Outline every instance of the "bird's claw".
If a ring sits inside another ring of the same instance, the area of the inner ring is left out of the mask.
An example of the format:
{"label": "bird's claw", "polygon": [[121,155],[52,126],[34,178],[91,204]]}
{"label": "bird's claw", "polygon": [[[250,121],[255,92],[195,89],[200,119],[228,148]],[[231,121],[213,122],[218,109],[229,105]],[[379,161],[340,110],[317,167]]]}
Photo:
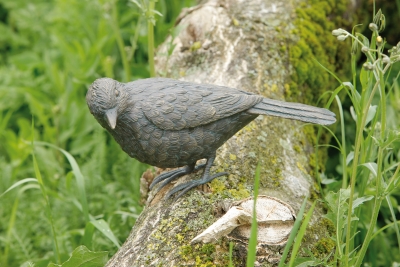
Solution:
{"label": "bird's claw", "polygon": [[189,174],[195,171],[197,171],[205,167],[207,165],[205,164],[199,164],[199,165],[195,167],[187,166],[174,170],[169,171],[161,174],[155,178],[149,187],[150,191],[156,184],[162,182],[158,188],[157,189],[156,193],[157,193],[165,186],[172,181],[184,175]]}
{"label": "bird's claw", "polygon": [[179,175],[183,172],[186,167],[182,168],[181,168],[169,171],[161,174],[156,177],[152,182],[149,187],[150,190],[157,184],[162,181],[171,177],[179,177]]}
{"label": "bird's claw", "polygon": [[194,180],[181,184],[178,185],[173,188],[166,194],[165,199],[169,199],[172,195],[180,191],[182,191],[174,198],[174,202],[175,201],[191,189],[200,185],[202,185],[212,181],[212,180],[216,178],[224,175],[228,175],[228,173],[226,172],[220,172],[222,173],[218,173],[211,176],[207,175],[204,175],[201,179],[195,180]]}

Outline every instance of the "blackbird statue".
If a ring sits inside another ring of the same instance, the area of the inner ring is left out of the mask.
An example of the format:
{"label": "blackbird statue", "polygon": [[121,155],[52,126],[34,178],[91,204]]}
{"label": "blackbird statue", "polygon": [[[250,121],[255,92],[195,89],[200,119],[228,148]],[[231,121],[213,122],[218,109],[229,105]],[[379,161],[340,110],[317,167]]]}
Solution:
{"label": "blackbird statue", "polygon": [[[178,198],[194,187],[207,183],[220,176],[227,175],[226,171],[210,175],[210,169],[216,157],[216,150],[238,131],[259,115],[268,115],[323,125],[329,125],[336,121],[334,113],[328,110],[303,104],[272,100],[256,94],[232,88],[208,84],[200,84],[165,78],[150,78],[124,83],[108,78],[101,78],[94,81],[87,92],[86,99],[90,111],[103,128],[107,130],[121,147],[129,156],[142,162],[162,168],[181,168],[163,173],[155,178],[150,186],[150,190],[159,183],[158,190],[179,177],[204,168],[202,178],[177,185],[166,194],[166,199],[179,191]],[[205,164],[195,164],[200,159],[207,159]]]}

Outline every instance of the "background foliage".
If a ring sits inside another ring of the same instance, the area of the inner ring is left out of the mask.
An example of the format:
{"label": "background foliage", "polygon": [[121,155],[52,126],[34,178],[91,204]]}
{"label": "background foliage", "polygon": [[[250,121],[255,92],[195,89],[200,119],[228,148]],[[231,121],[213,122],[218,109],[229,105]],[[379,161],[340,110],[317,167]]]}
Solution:
{"label": "background foliage", "polygon": [[[140,210],[139,177],[148,167],[128,157],[92,117],[86,105],[85,96],[88,87],[96,78],[105,76],[125,81],[149,77],[147,50],[147,22],[145,14],[131,1],[96,0],[0,0],[0,195],[16,182],[29,177],[37,177],[33,167],[31,140],[45,141],[69,152],[76,160],[84,178],[88,209],[94,220],[104,219],[119,242],[124,242]],[[95,251],[109,251],[111,256],[118,248],[113,242],[90,224],[82,210],[82,191],[75,179],[70,162],[58,149],[42,145],[35,145],[35,154],[51,210],[60,259],[55,254],[55,242],[51,235],[50,218],[46,212],[46,198],[36,182],[29,181],[3,195],[0,199],[0,266],[18,266],[27,261],[32,261],[38,266],[47,266],[49,261],[64,262],[75,248],[82,244]],[[155,30],[155,46],[162,42],[174,25],[175,19],[183,7],[193,5],[195,1],[159,0],[155,8],[163,15],[157,17],[157,26]],[[122,62],[128,62],[128,69]]]}
{"label": "background foliage", "polygon": [[[194,5],[195,0],[158,0],[154,8],[163,16],[147,14],[145,8],[149,1],[107,0],[0,0],[0,267],[28,265],[32,261],[37,266],[47,266],[49,262],[60,263],[66,261],[73,251],[78,254],[87,252],[79,245],[84,245],[92,251],[107,251],[111,256],[127,236],[141,209],[139,187],[139,177],[148,167],[127,156],[93,118],[86,107],[85,96],[88,87],[96,78],[106,76],[122,81],[132,80],[149,76],[148,53],[148,19],[153,17],[157,20],[154,36],[155,47],[162,42],[173,27],[175,19],[183,7]],[[376,228],[392,225],[377,234],[370,245],[365,261],[372,266],[389,266],[394,262],[400,262],[399,246],[395,228],[391,223],[399,214],[399,190],[393,190],[381,207]],[[346,135],[344,151],[330,150],[330,156],[322,182],[331,204],[338,200],[339,190],[343,185],[343,173],[351,172],[342,156],[351,152],[357,130],[349,108],[354,104],[348,99],[343,99],[343,115],[345,122],[345,131],[337,130],[338,139],[343,140],[342,135]],[[394,68],[386,79],[393,87],[388,94],[387,129],[399,131],[400,96],[399,81],[393,80],[400,68]],[[399,7],[389,0],[386,27],[383,35],[388,37],[389,44],[395,45],[400,39],[395,26],[399,19]],[[350,245],[354,248],[362,243],[368,229],[373,201],[366,201],[357,212],[360,232]],[[371,183],[356,183],[363,195],[374,195],[373,179],[365,169],[361,176]],[[395,142],[385,162],[398,162],[400,144]],[[373,17],[365,14],[362,28],[372,34],[366,27]],[[365,57],[360,52],[353,57],[353,62],[364,63]],[[105,260],[104,254],[92,254],[98,260]],[[370,5],[362,9],[371,15]],[[368,137],[374,130],[370,129],[363,134]],[[32,140],[46,142],[32,145]],[[372,153],[370,160],[376,160],[376,153]],[[355,83],[362,89],[358,77]],[[379,106],[379,98],[373,102]],[[352,69],[360,74],[361,69]],[[348,79],[353,80],[350,73]]]}

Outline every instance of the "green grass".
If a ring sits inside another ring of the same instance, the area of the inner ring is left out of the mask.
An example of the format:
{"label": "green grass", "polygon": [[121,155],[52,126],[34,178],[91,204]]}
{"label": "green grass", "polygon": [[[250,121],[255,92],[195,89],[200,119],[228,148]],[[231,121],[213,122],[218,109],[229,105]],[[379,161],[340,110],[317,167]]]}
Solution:
{"label": "green grass", "polygon": [[[384,241],[381,248],[381,242],[375,234],[383,226],[391,221],[396,222],[398,215],[397,201],[398,190],[397,186],[400,180],[399,170],[400,166],[398,162],[400,155],[399,113],[398,107],[388,105],[397,93],[398,87],[400,52],[400,47],[387,51],[384,40],[380,35],[380,30],[385,26],[380,23],[385,20],[379,10],[374,19],[374,24],[370,24],[372,34],[370,39],[358,32],[356,27],[353,34],[341,29],[332,32],[341,42],[348,38],[353,42],[351,63],[353,73],[351,82],[343,82],[338,79],[341,84],[331,97],[330,102],[335,99],[339,108],[340,132],[341,138],[337,138],[337,147],[342,158],[341,165],[337,167],[342,177],[334,177],[337,182],[331,183],[325,188],[325,200],[329,208],[328,216],[334,223],[336,227],[336,236],[331,237],[336,243],[336,250],[332,261],[333,265],[340,261],[341,266],[360,266],[365,262],[369,262],[374,266],[388,266],[399,259],[400,239],[397,224],[392,224],[391,231],[386,236],[381,232],[381,237]],[[338,96],[340,91],[345,91],[351,106],[350,111],[343,109],[342,102]],[[346,114],[355,128],[353,143],[345,138],[354,130],[345,128]],[[361,52],[366,58],[362,68],[359,72],[355,65]],[[391,248],[386,250],[381,249],[387,245]],[[383,221],[378,216],[385,216]],[[394,204],[397,211],[394,213]],[[337,188],[338,183],[341,187]]]}
{"label": "green grass", "polygon": [[[32,262],[37,266],[47,266],[49,262],[60,263],[65,262],[74,250],[82,245],[93,251],[108,251],[109,256],[113,254],[128,235],[131,228],[142,209],[140,196],[139,177],[149,167],[128,157],[91,116],[85,102],[85,95],[88,87],[96,78],[105,76],[124,81],[149,77],[155,64],[149,65],[150,50],[160,44],[173,28],[175,19],[183,8],[195,4],[192,0],[178,1],[151,1],[154,9],[159,11],[159,15],[147,14],[131,1],[95,0],[40,0],[32,2],[21,0],[0,0],[0,7],[0,220],[0,267],[20,266],[25,262]],[[147,19],[157,23],[152,40],[148,38]]]}

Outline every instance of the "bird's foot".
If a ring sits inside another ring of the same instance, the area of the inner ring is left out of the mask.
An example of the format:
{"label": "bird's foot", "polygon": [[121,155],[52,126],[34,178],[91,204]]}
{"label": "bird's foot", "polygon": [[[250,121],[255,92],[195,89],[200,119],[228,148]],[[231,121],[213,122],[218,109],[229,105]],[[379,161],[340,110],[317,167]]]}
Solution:
{"label": "bird's foot", "polygon": [[157,189],[156,193],[157,193],[165,186],[170,182],[182,176],[199,170],[205,167],[207,165],[205,164],[199,164],[198,166],[194,166],[194,164],[192,165],[188,165],[182,168],[177,169],[166,172],[161,174],[154,179],[149,188],[150,190],[157,184],[161,182],[162,182],[158,188]]}
{"label": "bird's foot", "polygon": [[213,175],[211,176],[207,174],[209,173],[204,173],[203,177],[201,179],[195,180],[194,180],[178,185],[170,190],[166,195],[165,198],[167,199],[171,197],[171,196],[179,191],[181,191],[175,198],[174,200],[176,200],[186,193],[188,191],[193,188],[207,183],[220,176],[226,175],[229,173],[225,172],[221,172]]}

